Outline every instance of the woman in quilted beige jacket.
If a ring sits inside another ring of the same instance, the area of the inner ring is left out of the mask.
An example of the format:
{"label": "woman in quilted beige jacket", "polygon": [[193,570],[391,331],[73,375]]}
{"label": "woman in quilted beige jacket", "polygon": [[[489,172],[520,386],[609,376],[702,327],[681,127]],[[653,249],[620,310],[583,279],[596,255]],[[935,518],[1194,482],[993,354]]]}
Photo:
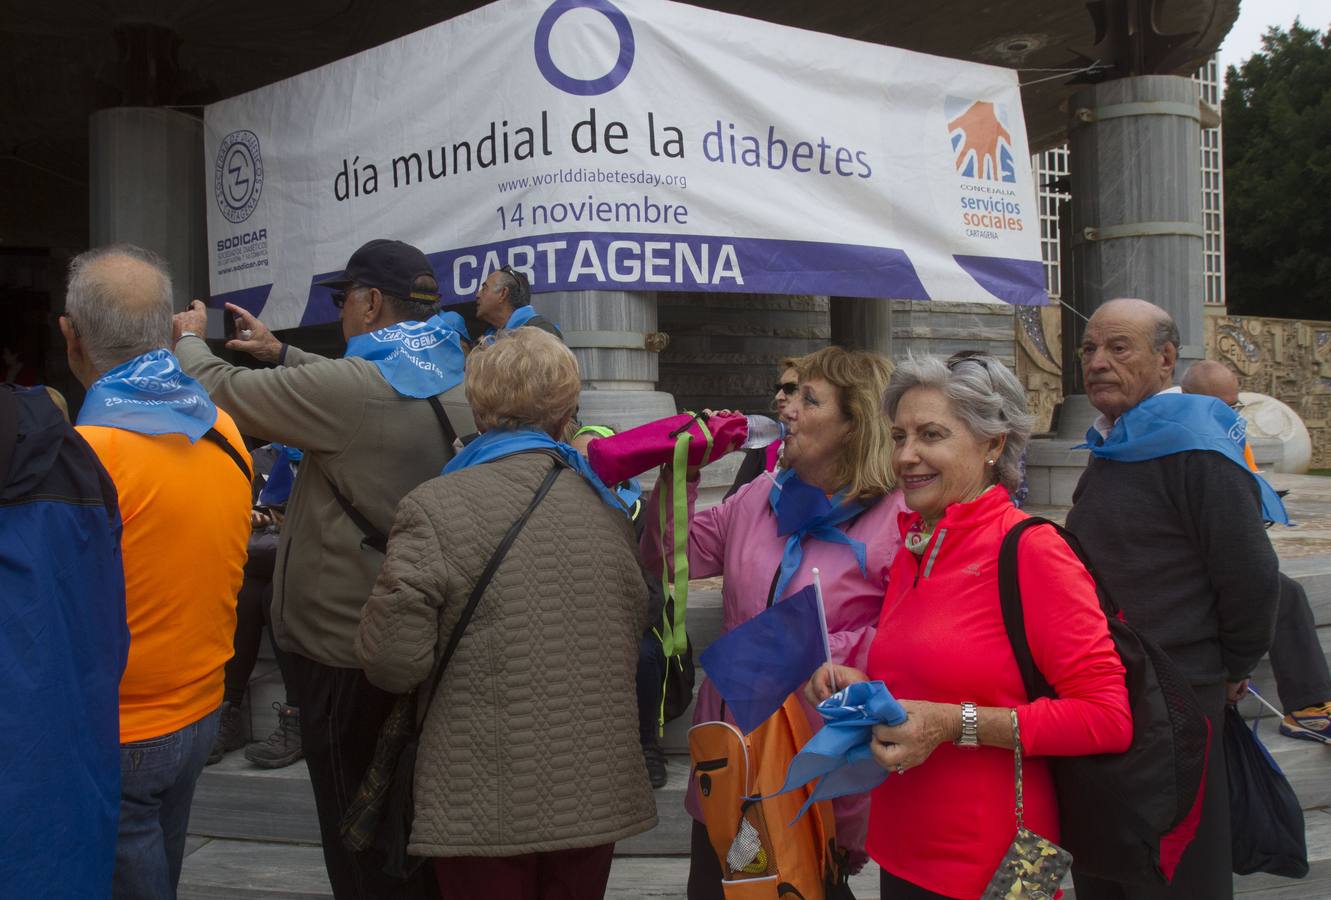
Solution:
{"label": "woman in quilted beige jacket", "polygon": [[356,651],[371,682],[389,691],[404,692],[428,680],[489,557],[555,466],[561,471],[534,510],[480,600],[425,716],[416,771],[410,853],[433,858],[444,899],[603,897],[615,842],[654,827],[657,818],[638,740],[634,683],[639,638],[647,624],[647,596],[627,515],[571,449],[554,441],[574,412],[580,386],[575,358],[558,340],[535,328],[504,332],[492,346],[471,353],[464,383],[479,428],[484,432],[437,477],[408,494],[398,509],[383,568],[363,612]]}

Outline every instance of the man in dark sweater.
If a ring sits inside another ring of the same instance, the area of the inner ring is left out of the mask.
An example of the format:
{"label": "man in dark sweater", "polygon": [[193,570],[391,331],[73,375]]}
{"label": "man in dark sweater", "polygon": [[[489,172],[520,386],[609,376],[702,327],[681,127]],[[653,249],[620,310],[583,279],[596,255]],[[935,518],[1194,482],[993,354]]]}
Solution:
{"label": "man in dark sweater", "polygon": [[[1221,736],[1224,706],[1245,691],[1248,676],[1271,642],[1278,596],[1277,559],[1264,530],[1258,485],[1250,473],[1222,454],[1206,450],[1185,450],[1131,462],[1093,456],[1076,490],[1066,525],[1083,543],[1105,585],[1130,620],[1169,654],[1188,678],[1213,727],[1201,820],[1196,838],[1183,855],[1170,888],[1142,889],[1074,874],[1078,900],[1169,897],[1202,900],[1232,897],[1227,779]],[[1093,429],[1112,441],[1114,426],[1128,411],[1170,387],[1180,342],[1177,327],[1167,312],[1143,300],[1123,299],[1106,302],[1089,320],[1081,346],[1081,359],[1090,402],[1101,414]]]}

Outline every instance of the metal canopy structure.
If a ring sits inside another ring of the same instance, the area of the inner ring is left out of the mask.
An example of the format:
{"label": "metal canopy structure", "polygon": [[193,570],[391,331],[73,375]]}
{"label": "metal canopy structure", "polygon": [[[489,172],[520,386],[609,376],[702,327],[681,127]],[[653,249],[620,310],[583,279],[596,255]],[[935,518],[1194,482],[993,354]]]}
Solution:
{"label": "metal canopy structure", "polygon": [[[391,4],[359,0],[285,0],[281,3],[241,0],[220,4],[200,0],[19,0],[0,9],[0,197],[0,246],[86,246],[88,225],[89,115],[100,109],[122,106],[196,107],[294,75],[479,7],[474,0],[396,0]],[[943,56],[1020,69],[1028,130],[1033,150],[1053,146],[1065,140],[1068,96],[1088,81],[1142,74],[1188,73],[1217,48],[1237,16],[1239,0],[1099,0],[1084,5],[1057,0],[900,0],[894,3],[832,2],[813,4],[783,0],[728,0],[697,5],[796,27]]]}

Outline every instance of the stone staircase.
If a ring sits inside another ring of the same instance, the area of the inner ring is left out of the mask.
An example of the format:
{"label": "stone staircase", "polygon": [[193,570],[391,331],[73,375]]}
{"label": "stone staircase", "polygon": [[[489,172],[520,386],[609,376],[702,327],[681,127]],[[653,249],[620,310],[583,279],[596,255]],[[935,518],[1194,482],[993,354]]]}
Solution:
{"label": "stone staircase", "polygon": [[[205,771],[198,785],[189,826],[190,836],[180,887],[181,900],[327,900],[331,895],[323,868],[313,801],[304,762],[274,772],[253,767],[237,751]],[[667,725],[663,743],[669,755],[669,782],[655,793],[660,820],[656,829],[618,844],[607,897],[623,900],[654,897],[683,898],[687,876],[690,821],[682,806],[688,775],[686,736],[689,714]],[[1331,897],[1331,747],[1282,737],[1268,716],[1259,733],[1295,789],[1304,807],[1312,872],[1302,881],[1261,875],[1234,878],[1236,893],[1252,900]],[[1312,605],[1324,652],[1331,652],[1331,546],[1323,543],[1314,555],[1277,539],[1284,570],[1304,585]],[[262,740],[277,724],[270,704],[283,698],[280,676],[272,658],[261,658],[252,679],[247,711],[255,737]],[[698,653],[719,633],[721,618],[719,583],[696,582],[689,599],[689,629]],[[878,897],[877,867],[871,865],[851,882],[859,900]],[[1270,702],[1279,705],[1268,661],[1262,661],[1254,680]],[[1260,707],[1250,700],[1241,708],[1248,717],[1259,714]],[[705,500],[715,502],[721,493],[713,487]],[[1305,541],[1316,528],[1296,539]]]}

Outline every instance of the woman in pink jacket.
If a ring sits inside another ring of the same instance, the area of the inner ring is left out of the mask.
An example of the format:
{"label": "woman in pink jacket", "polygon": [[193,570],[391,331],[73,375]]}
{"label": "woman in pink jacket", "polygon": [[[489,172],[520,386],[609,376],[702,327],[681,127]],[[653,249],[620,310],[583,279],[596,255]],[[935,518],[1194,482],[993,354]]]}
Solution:
{"label": "woman in pink jacket", "polygon": [[[896,519],[905,508],[890,471],[890,434],[880,406],[892,368],[885,358],[832,346],[796,361],[800,387],[781,414],[789,428],[783,452],[784,469],[755,479],[721,503],[691,518],[688,553],[691,578],[723,575],[723,631],[728,631],[812,582],[811,571],[818,567],[825,600],[831,654],[836,663],[862,669],[866,665],[890,568],[901,542]],[[703,826],[693,786],[685,803],[694,821],[688,897],[692,900],[721,897],[721,869]],[[837,842],[849,853],[851,871],[863,864],[868,797],[842,797],[835,802]],[[820,514],[787,531],[778,528],[776,510],[783,496],[796,496],[801,483],[824,493],[828,502]],[[650,498],[642,547],[648,570],[661,571],[657,506],[660,487]],[[721,716],[721,698],[709,681],[703,681],[693,722],[714,721]],[[697,495],[696,473],[692,473],[687,490],[691,515]],[[810,723],[816,731],[822,720],[809,708]]]}

